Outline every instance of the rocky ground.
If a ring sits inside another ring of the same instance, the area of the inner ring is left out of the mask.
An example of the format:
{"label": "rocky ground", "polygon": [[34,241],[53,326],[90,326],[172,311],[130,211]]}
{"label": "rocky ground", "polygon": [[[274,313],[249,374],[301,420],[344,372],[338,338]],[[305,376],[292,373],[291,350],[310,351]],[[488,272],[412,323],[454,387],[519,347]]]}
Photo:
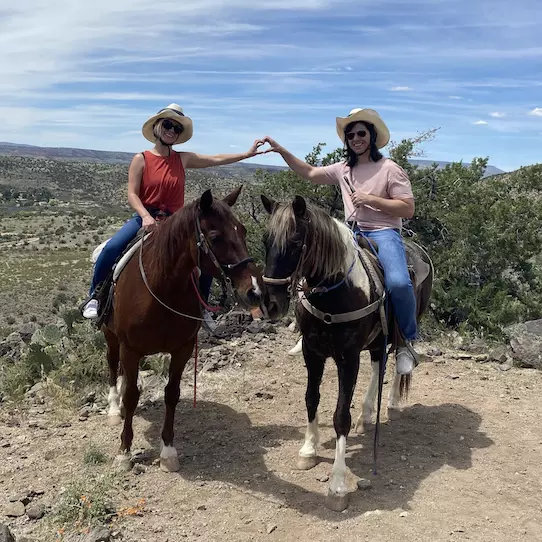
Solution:
{"label": "rocky ground", "polygon": [[[378,474],[372,474],[372,431],[349,436],[347,462],[352,492],[349,509],[339,514],[326,508],[325,498],[334,450],[333,412],[337,394],[337,380],[333,363],[328,361],[321,392],[321,461],[311,472],[294,469],[305,426],[303,358],[287,356],[298,335],[284,326],[249,324],[239,315],[238,328],[201,345],[197,384],[197,405],[193,406],[193,364],[185,371],[175,425],[175,440],[182,464],[179,473],[163,473],[157,465],[159,436],[164,410],[161,378],[149,371],[142,374],[142,395],[135,421],[134,468],[125,474],[112,471],[112,461],[119,446],[120,428],[105,425],[105,387],[87,395],[76,410],[63,402],[60,394],[46,385],[35,386],[21,405],[0,404],[0,525],[0,541],[81,541],[122,540],[127,542],[228,541],[441,541],[470,540],[498,542],[541,540],[541,514],[542,374],[537,370],[515,368],[504,352],[489,357],[482,346],[461,350],[446,344],[421,344],[427,355],[416,370],[412,390],[400,420],[388,423],[384,407]],[[89,531],[75,521],[62,530],[52,522],[68,512],[60,504],[69,491],[77,493],[75,505],[84,521],[87,504],[103,502],[110,519]],[[353,405],[353,418],[358,416],[370,372],[368,357],[365,353]],[[355,490],[358,479],[367,479],[366,488]]]}

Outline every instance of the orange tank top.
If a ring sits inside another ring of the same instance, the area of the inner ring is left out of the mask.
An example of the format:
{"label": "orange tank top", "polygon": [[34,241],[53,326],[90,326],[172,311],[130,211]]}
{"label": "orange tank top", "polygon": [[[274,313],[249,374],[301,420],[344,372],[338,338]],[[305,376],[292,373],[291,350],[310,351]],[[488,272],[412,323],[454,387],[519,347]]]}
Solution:
{"label": "orange tank top", "polygon": [[145,162],[139,195],[144,206],[158,209],[172,213],[183,207],[184,203],[185,181],[185,171],[182,164],[181,158],[181,154],[172,150],[170,156],[166,157],[158,156],[149,151],[143,151]]}

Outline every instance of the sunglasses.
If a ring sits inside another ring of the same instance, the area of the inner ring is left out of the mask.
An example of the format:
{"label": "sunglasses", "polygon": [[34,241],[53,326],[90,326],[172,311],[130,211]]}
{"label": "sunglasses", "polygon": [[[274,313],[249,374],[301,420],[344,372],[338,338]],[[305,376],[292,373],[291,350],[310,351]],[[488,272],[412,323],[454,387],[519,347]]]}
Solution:
{"label": "sunglasses", "polygon": [[346,138],[350,141],[352,141],[356,135],[360,137],[361,138],[365,137],[367,135],[367,131],[365,130],[361,130],[354,132],[350,132],[346,134]]}
{"label": "sunglasses", "polygon": [[184,131],[182,130],[184,129],[182,125],[175,124],[169,120],[165,120],[162,124],[163,129],[168,130],[174,130],[175,134],[180,134]]}

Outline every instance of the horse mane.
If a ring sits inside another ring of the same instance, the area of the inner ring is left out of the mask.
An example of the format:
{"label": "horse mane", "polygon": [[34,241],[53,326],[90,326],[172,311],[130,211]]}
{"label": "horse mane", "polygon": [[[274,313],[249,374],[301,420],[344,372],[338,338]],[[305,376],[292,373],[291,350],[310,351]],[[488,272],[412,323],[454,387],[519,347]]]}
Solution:
{"label": "horse mane", "polygon": [[[347,226],[342,224],[337,220],[333,218],[320,208],[307,202],[306,215],[302,220],[307,229],[306,252],[304,256],[306,273],[307,277],[316,277],[326,279],[333,279],[340,275],[346,275],[353,259],[348,258],[349,253],[356,250],[351,240],[351,236]],[[281,203],[276,208],[271,217],[269,224],[269,233],[281,253],[286,252],[288,240],[296,233],[296,217],[291,203]]]}
{"label": "horse mane", "polygon": [[[200,197],[178,210],[161,223],[151,237],[152,241],[152,249],[154,254],[153,265],[157,277],[164,279],[171,273],[172,263],[177,262],[179,258],[184,252],[188,252],[191,241],[196,239],[195,228],[196,220],[200,213]],[[220,218],[221,222],[227,222],[232,219],[228,214],[229,206],[221,200],[213,198],[213,204],[209,212]]]}

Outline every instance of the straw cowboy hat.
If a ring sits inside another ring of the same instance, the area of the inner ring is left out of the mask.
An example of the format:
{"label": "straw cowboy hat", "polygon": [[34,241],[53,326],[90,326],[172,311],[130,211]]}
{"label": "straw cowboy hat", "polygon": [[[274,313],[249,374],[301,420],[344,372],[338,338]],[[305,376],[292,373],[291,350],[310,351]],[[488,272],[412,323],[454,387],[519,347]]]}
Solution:
{"label": "straw cowboy hat", "polygon": [[387,145],[390,139],[390,132],[386,125],[379,115],[375,110],[366,108],[364,109],[356,108],[351,110],[347,117],[336,117],[336,126],[339,137],[345,143],[345,129],[348,124],[355,122],[366,122],[374,125],[377,134],[376,141],[376,145],[379,149]]}
{"label": "straw cowboy hat", "polygon": [[156,114],[148,119],[144,124],[142,128],[142,132],[144,137],[151,142],[155,144],[156,138],[153,131],[154,124],[160,119],[171,119],[182,125],[184,129],[173,144],[179,144],[187,141],[193,136],[193,125],[192,121],[189,117],[185,116],[182,109],[178,104],[173,103],[162,109]]}

